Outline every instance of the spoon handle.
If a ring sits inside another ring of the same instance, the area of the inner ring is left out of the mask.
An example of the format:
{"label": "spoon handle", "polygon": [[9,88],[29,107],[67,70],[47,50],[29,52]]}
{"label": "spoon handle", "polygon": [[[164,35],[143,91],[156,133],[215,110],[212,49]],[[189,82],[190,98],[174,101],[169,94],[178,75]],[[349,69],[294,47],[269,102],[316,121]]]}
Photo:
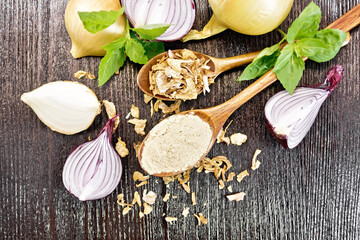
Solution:
{"label": "spoon handle", "polygon": [[202,110],[212,116],[212,120],[217,123],[219,123],[215,125],[219,126],[219,129],[215,129],[215,131],[220,130],[220,129],[231,114],[237,109],[257,94],[266,88],[277,80],[276,75],[271,70],[266,73],[261,77],[250,85],[245,89],[235,96],[227,101],[217,106],[210,108]]}
{"label": "spoon handle", "polygon": [[227,58],[218,58],[210,57],[211,59],[215,64],[215,69],[214,73],[219,74],[228,70],[247,64],[251,63],[258,55],[261,51],[256,51],[258,52],[253,52],[236,56],[231,57]]}

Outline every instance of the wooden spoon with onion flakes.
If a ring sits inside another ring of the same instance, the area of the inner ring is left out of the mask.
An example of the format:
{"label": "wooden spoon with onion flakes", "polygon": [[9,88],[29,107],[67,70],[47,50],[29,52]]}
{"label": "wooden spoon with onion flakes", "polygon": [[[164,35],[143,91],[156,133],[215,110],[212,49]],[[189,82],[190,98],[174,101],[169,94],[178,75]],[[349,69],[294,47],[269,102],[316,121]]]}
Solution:
{"label": "wooden spoon with onion flakes", "polygon": [[[215,78],[220,74],[231,69],[247,64],[251,63],[261,51],[250,53],[244,54],[237,56],[226,58],[217,58],[206,55],[198,52],[192,51],[199,59],[203,58],[211,60],[206,65],[210,67],[210,71],[215,74]],[[180,99],[171,98],[161,95],[154,95],[150,89],[149,72],[152,66],[158,63],[158,60],[165,56],[166,52],[164,52],[156,56],[149,60],[149,62],[140,69],[137,79],[137,84],[140,89],[145,93],[155,98],[162,100],[171,101],[175,101]],[[183,50],[181,48],[176,50],[172,50],[173,54],[179,53]],[[198,95],[204,90],[200,89],[199,88]]]}
{"label": "wooden spoon with onion flakes", "polygon": [[[177,114],[187,114],[191,113],[196,115],[209,124],[212,130],[212,138],[206,152],[198,161],[199,162],[209,152],[213,145],[219,132],[230,115],[241,106],[257,94],[276,81],[277,79],[276,75],[272,72],[273,68],[264,75],[231,99],[217,106],[204,109],[192,110],[179,113]],[[327,27],[328,28],[339,29],[348,32],[358,25],[360,24],[360,4],[359,4]],[[148,72],[152,64],[157,63],[152,58],[147,66],[140,71],[138,79],[142,79],[143,75],[148,76]],[[164,172],[152,175],[162,177],[175,175],[185,171],[179,171],[175,172]],[[141,166],[141,164],[143,147],[145,142],[149,136],[149,133],[142,143],[138,150],[138,159]],[[350,40],[350,35],[349,33],[343,45],[344,46],[348,44]],[[194,166],[190,166],[187,170],[193,168],[196,164]],[[308,58],[304,58],[305,61]]]}

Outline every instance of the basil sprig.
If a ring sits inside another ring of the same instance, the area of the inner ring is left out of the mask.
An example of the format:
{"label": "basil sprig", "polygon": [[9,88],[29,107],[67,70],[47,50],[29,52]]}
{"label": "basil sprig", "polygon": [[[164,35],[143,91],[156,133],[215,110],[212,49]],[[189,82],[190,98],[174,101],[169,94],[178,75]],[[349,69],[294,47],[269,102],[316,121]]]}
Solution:
{"label": "basil sprig", "polygon": [[[98,78],[99,86],[105,84],[116,71],[123,66],[127,56],[132,62],[140,64],[146,64],[148,60],[160,53],[165,52],[164,43],[160,42],[150,41],[161,35],[167,30],[170,24],[154,24],[136,28],[130,28],[128,21],[126,19],[125,35],[120,38],[102,47],[106,50],[106,54],[102,59],[99,66]],[[99,32],[107,28],[115,22],[119,16],[123,14],[124,10],[122,7],[119,11],[109,11],[87,12],[78,12],[80,18],[86,30],[94,34]]]}
{"label": "basil sprig", "polygon": [[[302,12],[296,20],[290,26],[287,33],[282,41],[277,44],[265,49],[255,58],[251,64],[247,66],[237,81],[249,80],[260,77],[265,73],[272,68],[277,77],[285,89],[292,94],[299,82],[303,74],[305,67],[305,63],[302,57],[307,57],[312,60],[318,62],[325,62],[330,60],[336,56],[346,38],[346,32],[335,29],[326,29],[318,31],[321,18],[321,9],[312,1]],[[284,39],[289,43],[280,51],[280,45]]]}

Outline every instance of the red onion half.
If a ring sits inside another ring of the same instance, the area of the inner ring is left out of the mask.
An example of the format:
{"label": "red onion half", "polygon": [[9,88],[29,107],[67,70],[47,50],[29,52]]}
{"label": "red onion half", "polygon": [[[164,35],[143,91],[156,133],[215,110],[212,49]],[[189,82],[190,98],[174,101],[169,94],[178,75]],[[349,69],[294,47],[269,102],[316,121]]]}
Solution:
{"label": "red onion half", "polygon": [[159,41],[172,41],[179,40],[188,33],[194,24],[195,16],[195,4],[193,0],[121,0],[121,5],[125,7],[125,13],[129,21],[134,28],[142,27],[146,25],[155,24],[171,24],[171,26],[160,36],[155,39]]}
{"label": "red onion half", "polygon": [[342,78],[344,68],[338,64],[330,69],[324,83],[318,85],[306,87],[300,87],[296,89],[292,95],[291,95],[285,90],[276,94],[266,103],[265,108],[266,127],[269,131],[280,143],[283,147],[291,149],[297,146],[302,140],[310,129],[317,115],[322,104],[335,88]]}
{"label": "red onion half", "polygon": [[85,143],[76,147],[67,159],[63,171],[63,182],[67,190],[81,201],[94,200],[105,197],[111,193],[116,187],[121,179],[122,171],[122,165],[120,157],[112,145],[111,140],[113,130],[117,115],[115,117],[109,120],[96,139]]}

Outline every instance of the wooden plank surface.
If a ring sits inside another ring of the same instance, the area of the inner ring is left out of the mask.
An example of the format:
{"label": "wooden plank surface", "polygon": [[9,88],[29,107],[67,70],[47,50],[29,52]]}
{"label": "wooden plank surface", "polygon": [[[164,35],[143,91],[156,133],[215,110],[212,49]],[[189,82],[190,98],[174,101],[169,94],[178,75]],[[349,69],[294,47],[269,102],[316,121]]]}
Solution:
{"label": "wooden plank surface", "polygon": [[[130,156],[123,158],[124,171],[121,182],[111,195],[99,201],[80,202],[66,191],[61,180],[62,169],[69,152],[77,145],[96,136],[107,120],[103,112],[88,130],[73,136],[66,136],[53,132],[40,121],[29,107],[20,101],[21,94],[49,82],[57,80],[74,80],[73,73],[80,69],[94,73],[98,70],[100,58],[90,57],[74,60],[70,54],[70,41],[64,25],[65,0],[44,1],[2,0],[0,20],[1,37],[0,41],[1,77],[0,94],[1,98],[0,117],[0,239],[360,239],[360,43],[360,28],[353,29],[351,43],[330,62],[320,64],[308,61],[301,84],[314,84],[322,81],[328,69],[335,64],[342,64],[345,69],[343,80],[321,109],[318,118],[302,143],[294,150],[284,150],[265,129],[263,110],[266,101],[283,87],[277,82],[247,103],[231,116],[232,123],[228,133],[242,132],[248,135],[248,141],[241,146],[218,144],[214,146],[209,156],[226,155],[232,162],[236,172],[249,168],[251,156],[257,147],[262,150],[259,160],[262,164],[258,170],[250,172],[250,176],[241,183],[232,182],[233,191],[246,191],[245,201],[229,202],[225,197],[227,191],[218,189],[216,180],[211,174],[191,173],[190,189],[196,193],[198,205],[192,207],[190,196],[176,184],[172,184],[167,188],[159,178],[152,177],[147,185],[138,189],[141,193],[145,188],[163,196],[168,192],[179,197],[164,203],[158,199],[151,214],[139,220],[137,208],[122,216],[120,207],[116,202],[117,194],[124,193],[127,201],[131,201],[136,188],[132,178],[133,171],[140,170],[131,144],[142,139],[124,119],[133,103],[141,109],[141,117],[148,119],[147,132],[162,118],[161,113],[150,119],[150,107],[143,102],[142,94],[136,85],[136,75],[141,66],[127,62],[118,75],[99,89],[95,80],[80,80],[95,91],[99,99],[107,99],[115,103],[122,119],[116,136],[120,135],[130,148]],[[276,31],[257,37],[242,35],[229,30],[207,40],[185,43],[177,42],[165,44],[168,49],[188,48],[217,57],[227,57],[262,49],[277,42],[281,37]],[[188,101],[181,106],[181,110],[209,107],[222,103],[246,87],[250,83],[234,81],[242,73],[240,68],[221,75],[211,87],[211,92],[195,101]],[[315,0],[322,10],[323,16],[321,24],[322,29],[357,4],[359,0]],[[197,0],[197,13],[194,28],[199,29],[210,19],[211,11],[206,1]],[[279,28],[286,30],[292,21],[310,1],[295,1],[291,14]],[[198,226],[192,214],[201,212],[210,222],[206,225]],[[175,216],[180,219],[172,225],[164,221],[163,212],[168,216]],[[184,207],[190,207],[190,215],[184,219],[181,214]]]}

